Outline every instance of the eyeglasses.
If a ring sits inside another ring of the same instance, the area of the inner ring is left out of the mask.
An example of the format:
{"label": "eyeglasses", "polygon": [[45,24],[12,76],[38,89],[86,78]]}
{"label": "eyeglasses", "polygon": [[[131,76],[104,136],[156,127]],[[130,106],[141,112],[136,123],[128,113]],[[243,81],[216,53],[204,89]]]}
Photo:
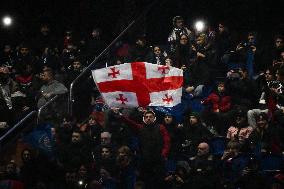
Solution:
{"label": "eyeglasses", "polygon": [[284,41],[279,41],[281,40],[277,41],[275,42],[277,43],[282,43]]}

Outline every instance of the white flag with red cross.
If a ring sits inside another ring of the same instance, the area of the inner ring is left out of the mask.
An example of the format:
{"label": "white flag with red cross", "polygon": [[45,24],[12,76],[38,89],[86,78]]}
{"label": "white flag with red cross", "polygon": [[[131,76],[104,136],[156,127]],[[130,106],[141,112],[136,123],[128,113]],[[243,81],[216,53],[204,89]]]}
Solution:
{"label": "white flag with red cross", "polygon": [[183,78],[183,71],[180,69],[163,65],[160,65],[143,62],[135,62],[133,63],[127,63],[95,70],[92,71],[93,78],[98,88],[109,107],[133,107],[160,106],[173,107],[181,102]]}

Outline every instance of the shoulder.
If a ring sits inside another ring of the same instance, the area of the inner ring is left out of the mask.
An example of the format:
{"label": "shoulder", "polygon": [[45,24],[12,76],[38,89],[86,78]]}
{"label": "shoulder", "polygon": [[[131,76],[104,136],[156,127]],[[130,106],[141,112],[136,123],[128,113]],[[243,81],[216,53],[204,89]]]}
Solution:
{"label": "shoulder", "polygon": [[232,132],[236,130],[237,130],[237,128],[233,126],[229,127],[228,131]]}
{"label": "shoulder", "polygon": [[162,124],[157,124],[157,127],[159,127],[159,129],[164,131],[165,129],[167,131],[166,127]]}

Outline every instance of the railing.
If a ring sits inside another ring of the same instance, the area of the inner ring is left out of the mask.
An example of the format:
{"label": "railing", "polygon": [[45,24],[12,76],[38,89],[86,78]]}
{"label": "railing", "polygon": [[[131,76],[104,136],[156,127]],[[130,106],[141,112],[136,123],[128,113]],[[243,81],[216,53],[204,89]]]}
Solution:
{"label": "railing", "polygon": [[73,112],[74,94],[74,85],[78,82],[81,77],[91,70],[91,66],[92,68],[96,62],[112,47],[130,28],[141,19],[151,10],[154,5],[159,2],[159,3],[162,2],[158,0],[154,0],[139,16],[135,18],[134,19],[110,44],[94,59],[83,72],[81,72],[79,76],[73,80],[74,81],[70,84],[70,88],[68,100],[68,111],[70,116],[73,116]]}
{"label": "railing", "polygon": [[27,120],[33,116],[38,112],[36,111],[32,111],[28,114],[16,124],[4,134],[0,137],[0,149],[1,149],[3,144],[2,144],[4,140],[10,136],[11,136],[12,133],[19,128],[22,124],[26,122],[26,120]]}
{"label": "railing", "polygon": [[[68,112],[72,117],[73,113],[73,107],[74,97],[73,99],[74,88],[75,84],[79,81],[81,77],[91,70],[95,63],[97,63],[100,58],[120,39],[127,31],[145,15],[149,12],[156,3],[161,3],[161,1],[157,0],[155,0],[137,17],[114,39],[95,59],[95,60],[91,62],[87,68],[76,78],[73,81],[70,85],[70,90],[68,96]],[[10,136],[22,125],[30,118],[35,115],[37,115],[36,122],[37,120],[37,124],[39,124],[41,120],[43,110],[58,99],[61,95],[56,95],[45,104],[36,111],[33,111],[28,114],[4,134],[0,137],[0,151],[1,151],[3,144],[2,144],[4,140],[5,140]]]}
{"label": "railing", "polygon": [[60,95],[57,95],[53,97],[42,106],[38,109],[37,114],[37,124],[39,124],[40,123],[42,111],[51,104],[57,99],[58,99]]}

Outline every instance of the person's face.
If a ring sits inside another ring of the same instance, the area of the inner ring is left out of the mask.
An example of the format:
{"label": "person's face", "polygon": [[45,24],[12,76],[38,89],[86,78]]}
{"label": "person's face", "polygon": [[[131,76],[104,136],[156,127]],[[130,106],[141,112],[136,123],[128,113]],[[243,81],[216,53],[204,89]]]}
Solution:
{"label": "person's face", "polygon": [[224,32],[224,25],[220,24],[218,25],[218,29],[220,33]]}
{"label": "person's face", "polygon": [[236,118],[236,124],[240,126],[245,124],[245,122],[246,120],[244,116],[239,116],[239,114]]}
{"label": "person's face", "polygon": [[66,40],[67,38],[68,40],[72,38],[72,33],[68,31],[65,33]]}
{"label": "person's face", "polygon": [[92,126],[92,125],[96,125],[97,122],[96,121],[94,117],[91,117],[88,122],[88,124]]}
{"label": "person's face", "polygon": [[94,30],[92,32],[92,37],[97,38],[95,37],[99,37],[100,33],[98,32],[100,31]]}
{"label": "person's face", "polygon": [[47,82],[50,80],[50,77],[48,73],[46,72],[44,72],[40,74],[40,77],[42,81]]}
{"label": "person's face", "polygon": [[186,45],[188,42],[188,40],[187,36],[183,35],[182,35],[180,39],[180,44],[182,45]]}
{"label": "person's face", "polygon": [[284,61],[284,51],[282,51],[280,55],[281,56],[281,60]]}
{"label": "person's face", "polygon": [[153,49],[155,55],[158,56],[162,55],[161,54],[161,49],[158,47],[154,47],[154,51]]}
{"label": "person's face", "polygon": [[29,51],[30,50],[26,47],[22,47],[20,50],[20,53],[24,56],[28,55]]}
{"label": "person's face", "polygon": [[265,75],[265,80],[268,81],[272,81],[274,79],[273,74],[269,71],[271,70],[266,70]]}
{"label": "person's face", "polygon": [[151,113],[148,113],[144,115],[144,121],[146,125],[152,124],[155,120],[155,116]]}
{"label": "person's face", "polygon": [[166,58],[168,59],[165,59],[165,62],[166,66],[172,66],[172,60],[170,58]]}
{"label": "person's face", "polygon": [[165,125],[166,124],[171,124],[173,121],[173,117],[169,115],[166,115],[164,118]]}
{"label": "person's face", "polygon": [[258,118],[256,123],[257,125],[257,127],[261,128],[265,128],[267,126],[267,122],[262,116],[258,116],[260,117]]}
{"label": "person's face", "polygon": [[140,39],[139,38],[136,42],[136,44],[140,46],[144,46],[145,45],[143,41]]}
{"label": "person's face", "polygon": [[222,93],[225,91],[225,87],[224,84],[219,84],[218,86],[218,90],[221,94]]}
{"label": "person's face", "polygon": [[11,47],[9,45],[5,45],[4,49],[4,53],[8,54],[9,53],[11,52]]}
{"label": "person's face", "polygon": [[237,147],[233,146],[228,146],[228,151],[231,155],[236,156],[237,155],[239,151]]}
{"label": "person's face", "polygon": [[8,68],[3,66],[4,67],[0,67],[0,73],[7,74],[9,73],[9,69]]}
{"label": "person's face", "polygon": [[198,156],[203,156],[208,154],[209,152],[209,148],[208,144],[204,143],[202,143],[198,145],[197,157]]}
{"label": "person's face", "polygon": [[182,28],[184,23],[182,19],[178,19],[177,21],[176,19],[176,27],[178,28]]}
{"label": "person's face", "polygon": [[118,156],[126,156],[127,155],[125,151],[126,150],[118,150]]}
{"label": "person's face", "polygon": [[31,155],[29,151],[25,150],[23,153],[22,157],[23,161],[27,162],[28,161],[31,159]]}
{"label": "person's face", "polygon": [[53,137],[56,135],[56,131],[55,128],[51,128],[51,133]]}
{"label": "person's face", "polygon": [[111,135],[110,137],[109,133],[101,133],[101,138],[100,136],[101,142],[102,145],[106,145],[111,143]]}
{"label": "person's face", "polygon": [[103,180],[109,178],[110,177],[110,173],[106,170],[102,168],[100,170],[100,175]]}
{"label": "person's face", "polygon": [[283,39],[279,38],[278,38],[275,40],[275,44],[276,48],[279,48],[283,47]]}
{"label": "person's face", "polygon": [[284,79],[283,76],[280,75],[278,69],[276,72],[276,80],[281,81]]}
{"label": "person's face", "polygon": [[196,125],[198,121],[196,117],[194,116],[190,116],[190,120],[188,121],[190,121],[190,125]]}
{"label": "person's face", "polygon": [[241,76],[241,79],[247,78],[248,76],[248,75],[247,71],[242,71],[244,70],[240,69],[239,72]]}
{"label": "person's face", "polygon": [[252,44],[252,42],[253,44],[255,40],[255,36],[251,35],[249,35],[248,38],[248,42]]}
{"label": "person's face", "polygon": [[43,35],[47,35],[49,32],[49,27],[45,25],[41,27],[41,32]]}
{"label": "person's face", "polygon": [[9,174],[13,173],[17,170],[15,170],[15,165],[11,163],[9,163],[6,167],[6,172]]}
{"label": "person's face", "polygon": [[71,139],[72,143],[77,143],[81,140],[81,136],[80,133],[74,132],[72,134],[72,138]]}
{"label": "person's face", "polygon": [[202,45],[204,42],[204,38],[200,37],[199,36],[196,40],[196,44],[198,45]]}
{"label": "person's face", "polygon": [[82,64],[78,61],[74,61],[76,62],[73,62],[73,66],[74,70],[76,70],[80,69],[81,65]]}
{"label": "person's face", "polygon": [[122,61],[120,60],[116,60],[116,65],[118,65],[122,64]]}
{"label": "person's face", "polygon": [[83,165],[81,165],[79,169],[79,175],[81,176],[85,176],[87,174],[87,170],[85,166]]}
{"label": "person's face", "polygon": [[110,149],[106,148],[102,148],[101,153],[101,155],[102,159],[106,159],[110,158],[111,154]]}

